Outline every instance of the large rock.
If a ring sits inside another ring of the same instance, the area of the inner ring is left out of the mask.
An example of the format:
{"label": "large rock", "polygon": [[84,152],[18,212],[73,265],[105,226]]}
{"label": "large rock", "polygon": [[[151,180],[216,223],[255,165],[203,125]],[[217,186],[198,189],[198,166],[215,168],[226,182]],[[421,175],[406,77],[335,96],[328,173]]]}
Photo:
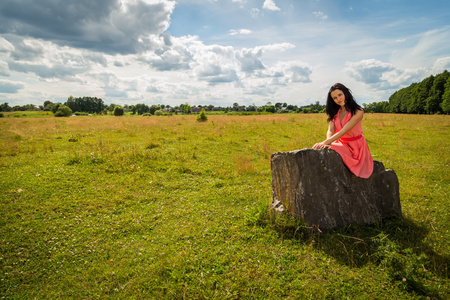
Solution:
{"label": "large rock", "polygon": [[374,160],[374,171],[370,178],[366,179],[360,178],[351,173],[349,169],[345,166],[339,154],[333,150],[322,150],[305,149],[287,152],[272,153],[271,160],[273,195],[273,209],[279,211],[288,210],[293,216],[302,220],[307,226],[317,229],[330,229],[336,227],[343,227],[353,224],[371,224],[379,222],[381,219],[401,215],[398,178],[393,170],[386,170],[381,162]]}

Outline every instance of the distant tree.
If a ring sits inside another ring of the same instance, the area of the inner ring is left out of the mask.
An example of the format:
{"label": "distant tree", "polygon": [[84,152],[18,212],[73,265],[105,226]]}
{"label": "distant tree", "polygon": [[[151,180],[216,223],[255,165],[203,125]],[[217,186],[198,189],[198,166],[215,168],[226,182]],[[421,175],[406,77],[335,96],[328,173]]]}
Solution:
{"label": "distant tree", "polygon": [[75,99],[72,95],[70,96],[69,96],[65,104],[67,106],[73,111],[76,112],[80,111],[81,113],[81,110],[78,104],[75,100]]}
{"label": "distant tree", "polygon": [[254,104],[249,106],[245,109],[248,111],[257,111],[257,109],[256,104],[255,106]]}
{"label": "distant tree", "polygon": [[54,103],[48,100],[46,100],[43,104],[43,106],[44,108],[48,106],[49,105],[53,104]]}
{"label": "distant tree", "polygon": [[58,109],[57,110],[54,114],[55,117],[66,117],[72,115],[72,110],[67,106],[63,105],[59,105]]}
{"label": "distant tree", "polygon": [[425,107],[426,101],[429,95],[429,92],[433,84],[434,78],[434,76],[429,76],[429,77],[425,79],[414,87],[411,93],[410,100],[408,106],[408,113],[418,113],[420,114],[425,113]]}
{"label": "distant tree", "polygon": [[107,106],[106,105],[106,109],[110,112],[113,112],[115,108],[117,105],[115,104],[111,104]]}
{"label": "distant tree", "polygon": [[[312,104],[305,106],[301,106],[298,110],[299,112],[306,113],[317,113],[322,111],[325,109],[325,105],[321,105],[319,101],[317,101],[313,104]],[[297,108],[294,109],[297,110]]]}
{"label": "distant tree", "polygon": [[395,113],[428,113],[430,114],[439,112],[443,112],[444,103],[444,95],[447,90],[446,83],[450,75],[450,74],[447,70],[442,73],[435,76],[430,76],[418,83],[413,83],[409,86],[393,93],[389,98],[389,102],[388,111]]}
{"label": "distant tree", "polygon": [[265,109],[266,112],[275,113],[276,111],[275,106],[271,105],[270,106],[266,106]]}
{"label": "distant tree", "polygon": [[197,117],[197,121],[200,122],[204,122],[208,120],[206,119],[208,119],[204,108],[202,108],[202,109]]}
{"label": "distant tree", "polygon": [[389,102],[385,101],[383,102],[375,102],[368,104],[364,103],[363,106],[365,112],[370,113],[384,113],[389,112]]}
{"label": "distant tree", "polygon": [[160,105],[151,105],[148,110],[149,113],[153,115],[154,115],[156,111],[161,109]]}
{"label": "distant tree", "polygon": [[62,106],[62,104],[60,103],[54,103],[51,108],[51,111],[55,114],[60,106]]}
{"label": "distant tree", "polygon": [[400,105],[401,104],[400,99],[400,91],[397,91],[389,97],[389,108],[390,112],[398,113],[401,112]]}
{"label": "distant tree", "polygon": [[181,112],[185,114],[190,114],[192,111],[191,106],[187,103],[183,104],[181,104],[180,107]]}
{"label": "distant tree", "polygon": [[66,106],[70,107],[73,111],[91,113],[95,113],[99,114],[100,113],[104,110],[105,106],[102,99],[94,97],[82,97],[74,98],[73,96],[69,96],[65,104]]}
{"label": "distant tree", "polygon": [[441,104],[443,100],[442,97],[445,91],[445,86],[446,82],[450,75],[449,71],[444,71],[444,72],[436,76],[432,85],[429,92],[429,96],[426,100],[425,109],[427,113],[432,114],[443,111],[442,110]]}
{"label": "distant tree", "polygon": [[135,114],[142,115],[142,114],[150,112],[150,108],[147,105],[143,104],[137,104],[133,106],[132,105],[131,109],[134,115]]}
{"label": "distant tree", "polygon": [[412,102],[412,96],[411,96],[414,90],[418,88],[418,83],[414,83],[407,88],[401,93],[400,103],[401,101],[400,108],[402,113],[408,113],[408,108],[410,105],[411,100]]}
{"label": "distant tree", "polygon": [[441,106],[444,113],[450,113],[450,77],[449,77],[446,82],[445,87],[445,91],[442,97],[443,100]]}
{"label": "distant tree", "polygon": [[6,112],[11,111],[11,108],[8,103],[4,102],[6,103],[1,104],[0,107],[0,111]]}
{"label": "distant tree", "polygon": [[124,115],[124,111],[123,107],[116,105],[113,112],[114,116],[122,116]]}

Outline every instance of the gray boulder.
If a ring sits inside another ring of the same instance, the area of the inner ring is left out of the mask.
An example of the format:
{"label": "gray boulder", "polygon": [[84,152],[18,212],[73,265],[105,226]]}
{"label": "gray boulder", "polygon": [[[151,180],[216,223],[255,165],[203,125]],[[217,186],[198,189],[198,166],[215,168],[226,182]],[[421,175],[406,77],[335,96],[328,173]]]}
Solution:
{"label": "gray boulder", "polygon": [[271,160],[273,195],[273,211],[280,212],[286,210],[295,217],[302,220],[309,227],[317,230],[343,227],[353,224],[369,224],[378,223],[382,219],[401,215],[401,211],[398,178],[393,170],[385,170],[384,165],[378,161],[374,161],[374,171],[370,178],[365,179],[355,176],[344,164],[339,154],[333,150],[323,150],[305,149],[287,152],[272,153]]}

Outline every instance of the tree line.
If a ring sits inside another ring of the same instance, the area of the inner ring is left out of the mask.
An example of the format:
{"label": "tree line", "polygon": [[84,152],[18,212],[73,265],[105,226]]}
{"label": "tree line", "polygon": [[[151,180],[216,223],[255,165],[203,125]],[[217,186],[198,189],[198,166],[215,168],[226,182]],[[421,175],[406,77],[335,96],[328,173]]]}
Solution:
{"label": "tree line", "polygon": [[445,71],[435,76],[431,75],[419,83],[414,83],[407,87],[399,90],[394,93],[389,97],[389,101],[379,102],[375,102],[368,104],[363,104],[364,108],[366,112],[385,113],[396,113],[423,114],[450,113],[450,74],[446,69]]}
{"label": "tree line", "polygon": [[251,105],[247,106],[238,104],[237,102],[230,106],[199,105],[195,106],[185,103],[178,106],[174,106],[159,104],[148,105],[143,103],[132,105],[119,105],[113,104],[105,105],[102,99],[94,97],[77,97],[69,96],[66,102],[62,103],[59,102],[55,103],[48,100],[44,102],[42,106],[30,105],[18,106],[10,107],[8,103],[0,104],[0,112],[41,110],[51,112],[58,116],[97,114],[107,114],[122,115],[125,113],[130,113],[134,115],[152,115],[175,114],[185,114],[198,113],[203,109],[210,112],[215,111],[229,113],[243,113],[247,112],[274,113],[315,113],[324,112],[326,105],[321,105],[318,100],[313,104],[297,107],[299,106],[278,102],[274,104],[268,102],[262,106]]}
{"label": "tree line", "polygon": [[[192,106],[187,103],[177,106],[163,105],[159,104],[147,105],[143,103],[132,105],[120,105],[112,104],[106,105],[101,98],[93,97],[76,97],[70,96],[65,103],[54,103],[50,101],[45,101],[40,107],[32,104],[10,107],[8,103],[0,104],[0,112],[17,111],[28,111],[37,110],[50,111],[59,116],[62,116],[74,114],[78,115],[89,114],[109,114],[120,115],[127,113],[140,115],[187,114],[200,112],[203,108],[206,111],[240,112],[238,113],[253,112],[280,113],[317,113],[325,111],[325,105],[321,105],[318,100],[315,103],[303,106],[299,106],[278,102],[274,104],[268,102],[264,105],[259,107],[253,104],[248,106],[240,105],[236,102],[231,106],[226,107],[210,105],[202,105]],[[398,113],[421,114],[450,113],[450,74],[447,70],[442,73],[435,76],[431,75],[419,83],[414,83],[407,87],[399,90],[394,93],[389,97],[389,101],[375,102],[367,104],[363,103],[364,110],[369,113]]]}

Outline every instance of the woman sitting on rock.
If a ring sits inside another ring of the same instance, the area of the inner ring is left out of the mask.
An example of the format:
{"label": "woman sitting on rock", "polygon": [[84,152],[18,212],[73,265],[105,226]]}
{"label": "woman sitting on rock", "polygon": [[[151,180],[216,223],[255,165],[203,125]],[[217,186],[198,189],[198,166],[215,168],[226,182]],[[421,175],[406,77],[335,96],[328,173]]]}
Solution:
{"label": "woman sitting on rock", "polygon": [[342,84],[336,83],[330,89],[327,96],[326,111],[328,118],[329,125],[327,133],[327,139],[321,143],[317,143],[312,147],[315,149],[332,149],[338,152],[342,158],[344,163],[350,170],[354,174],[359,177],[365,178],[369,178],[373,171],[373,160],[366,141],[362,133],[362,120],[364,113],[363,109],[356,103],[349,89]]}

